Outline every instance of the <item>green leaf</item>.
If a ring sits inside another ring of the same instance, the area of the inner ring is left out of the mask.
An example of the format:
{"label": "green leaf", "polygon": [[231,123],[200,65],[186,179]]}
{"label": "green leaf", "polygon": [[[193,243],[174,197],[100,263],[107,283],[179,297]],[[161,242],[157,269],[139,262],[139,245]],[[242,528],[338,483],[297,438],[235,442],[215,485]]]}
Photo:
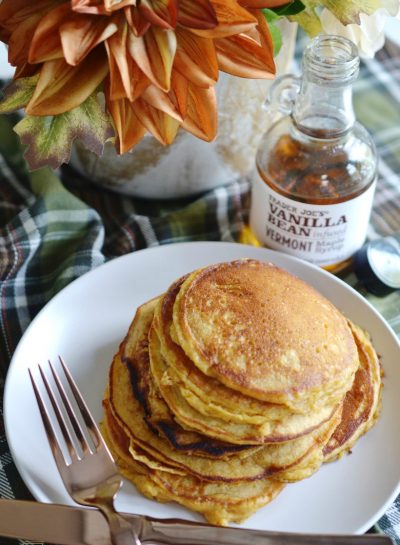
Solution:
{"label": "green leaf", "polygon": [[268,24],[273,24],[280,19],[280,15],[276,14],[274,10],[267,8],[263,8],[262,11],[266,20],[267,20]]}
{"label": "green leaf", "polygon": [[275,24],[283,17],[288,17],[299,13],[305,9],[305,6],[301,0],[292,0],[291,2],[277,8],[266,8],[262,9],[264,16],[268,23],[273,43],[274,53],[274,57],[278,54],[282,46],[282,33],[280,28]]}
{"label": "green leaf", "polygon": [[317,0],[303,0],[306,8],[299,13],[288,17],[292,22],[296,22],[311,37],[315,37],[322,31],[322,27],[318,12],[318,7],[322,4]]}
{"label": "green leaf", "polygon": [[17,79],[11,82],[3,91],[3,96],[0,101],[0,113],[10,113],[26,106],[30,100],[35,89],[39,77],[38,73],[34,76]]}
{"label": "green leaf", "polygon": [[305,9],[305,4],[300,0],[293,0],[293,1],[277,8],[273,8],[273,11],[277,14],[281,16],[285,16],[295,15],[299,13]]}
{"label": "green leaf", "polygon": [[280,28],[275,24],[281,17],[272,10],[266,8],[262,10],[269,27],[270,32],[273,44],[274,57],[278,54],[281,48],[282,44],[282,34]]}
{"label": "green leaf", "polygon": [[28,116],[22,119],[14,128],[15,132],[19,135],[21,142],[27,146],[25,157],[31,170],[35,170],[44,166],[49,166],[54,169],[69,161],[71,153],[72,144],[75,139],[79,139],[85,147],[99,155],[102,153],[104,144],[114,133],[109,116],[103,111],[96,92],[78,107],[68,112],[55,116]]}

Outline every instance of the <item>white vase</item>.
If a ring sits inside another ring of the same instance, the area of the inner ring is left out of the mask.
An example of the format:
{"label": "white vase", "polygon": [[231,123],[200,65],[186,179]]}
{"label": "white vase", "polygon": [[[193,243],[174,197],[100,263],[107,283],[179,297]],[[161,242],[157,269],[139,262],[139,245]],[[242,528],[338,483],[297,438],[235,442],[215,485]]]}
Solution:
{"label": "white vase", "polygon": [[[107,144],[101,157],[90,152],[78,143],[74,146],[71,162],[73,166],[92,181],[114,191],[133,196],[147,198],[173,198],[189,196],[226,184],[251,170],[260,138],[267,128],[267,115],[262,107],[272,80],[253,80],[235,77],[220,73],[220,78],[216,86],[218,106],[218,136],[213,142],[207,143],[183,131],[179,132],[173,144],[167,147],[160,145],[151,135],[146,135],[138,145],[129,153],[119,156],[111,144]],[[278,75],[287,72],[293,59],[296,34],[296,25],[282,20],[283,47],[276,59]]]}

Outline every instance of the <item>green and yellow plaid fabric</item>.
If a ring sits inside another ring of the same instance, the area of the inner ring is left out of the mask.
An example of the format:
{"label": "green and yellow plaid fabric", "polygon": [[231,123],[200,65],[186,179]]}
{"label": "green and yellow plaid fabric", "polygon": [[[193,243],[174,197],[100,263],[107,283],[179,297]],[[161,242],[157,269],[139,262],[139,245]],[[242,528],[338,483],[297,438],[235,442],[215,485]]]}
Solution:
{"label": "green and yellow plaid fabric", "polygon": [[[12,130],[14,116],[0,116],[0,395],[1,400],[9,362],[20,338],[35,315],[55,294],[73,280],[105,262],[123,254],[148,247],[175,242],[202,240],[237,241],[248,216],[250,182],[245,179],[235,180],[230,184],[194,198],[170,202],[133,199],[98,188],[67,166],[58,173],[44,170],[28,173],[18,141]],[[370,238],[400,232],[400,50],[389,44],[372,60],[363,62],[360,77],[355,87],[355,105],[358,118],[373,134],[380,156],[379,179],[369,233]],[[7,445],[0,404],[0,498],[31,498],[16,469]],[[349,275],[344,279],[361,292],[387,320],[400,337],[400,291],[380,299],[366,293],[353,276]],[[379,521],[375,529],[387,533],[400,543],[400,496]],[[12,543],[0,538],[0,543]]]}

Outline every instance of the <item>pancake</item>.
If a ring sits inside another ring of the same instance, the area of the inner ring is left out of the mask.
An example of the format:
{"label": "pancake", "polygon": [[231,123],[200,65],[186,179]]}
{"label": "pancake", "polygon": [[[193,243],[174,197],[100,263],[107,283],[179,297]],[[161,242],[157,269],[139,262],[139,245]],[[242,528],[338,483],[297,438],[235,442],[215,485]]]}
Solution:
{"label": "pancake", "polygon": [[250,447],[223,442],[217,436],[214,440],[210,438],[206,439],[195,431],[191,431],[183,428],[177,423],[172,412],[154,385],[150,371],[148,347],[148,332],[152,321],[158,298],[156,298],[139,307],[135,315],[134,319],[120,348],[121,358],[129,371],[131,388],[145,415],[145,421],[154,432],[163,435],[175,449],[185,452],[215,458],[227,457],[234,453],[243,452],[242,456],[246,456],[250,451]]}
{"label": "pancake", "polygon": [[[170,333],[173,318],[172,313],[175,300],[181,286],[187,276],[173,283],[167,291],[159,300],[155,310],[155,318],[153,323],[159,336],[161,353],[169,365],[188,389],[198,396],[203,396],[215,404],[221,404],[221,411],[225,410],[230,415],[229,420],[236,417],[238,421],[259,424],[271,419],[284,418],[292,413],[286,406],[260,401],[226,387],[217,380],[202,373],[190,360],[179,345],[172,340]],[[237,410],[239,405],[241,409],[239,413]]]}
{"label": "pancake", "polygon": [[[180,347],[170,338],[169,331],[171,327],[174,302],[183,280],[182,279],[172,285],[165,295],[160,298],[156,307],[150,338],[150,348],[152,375],[162,395],[180,423],[188,428],[235,443],[246,444],[288,441],[312,431],[330,418],[336,408],[328,405],[323,406],[320,410],[303,415],[294,413],[285,406],[259,401],[228,388],[214,379],[205,375],[193,365]],[[247,408],[250,414],[245,413]]]}
{"label": "pancake", "polygon": [[333,304],[306,283],[274,265],[249,259],[214,265],[195,271],[186,278],[181,287],[174,303],[172,337],[182,348],[190,360],[205,374],[216,379],[230,388],[260,400],[286,405],[294,411],[305,414],[326,405],[334,406],[339,403],[351,384],[358,365],[358,356],[354,340],[346,320]]}
{"label": "pancake", "polygon": [[[284,479],[284,472],[300,464],[313,450],[321,448],[321,437],[325,437],[328,429],[332,433],[337,424],[336,415],[319,429],[303,437],[286,443],[267,445],[257,449],[246,457],[232,456],[227,459],[208,459],[202,456],[190,455],[173,448],[165,438],[157,434],[148,426],[142,407],[133,394],[130,383],[129,373],[118,353],[114,359],[110,370],[109,385],[109,406],[114,418],[130,440],[130,448],[134,450],[138,448],[168,467],[182,470],[198,478],[209,481],[213,480],[231,482],[242,480],[255,480],[280,474]],[[203,441],[208,441],[205,435]]]}
{"label": "pancake", "polygon": [[112,453],[117,462],[121,472],[129,481],[133,482],[139,491],[147,497],[161,502],[174,501],[194,511],[201,513],[211,524],[220,525],[226,525],[232,522],[240,523],[261,507],[267,504],[281,492],[285,485],[270,479],[264,479],[252,482],[234,483],[218,482],[206,483],[189,475],[175,475],[164,471],[150,470],[142,464],[131,459],[126,453],[126,439],[123,432],[113,420],[109,418],[109,413],[106,408],[105,419],[102,426],[102,432],[105,439],[110,446]]}
{"label": "pancake", "polygon": [[[160,352],[158,337],[153,326],[150,331],[149,345],[150,361],[153,378],[166,402],[174,414],[176,419],[182,426],[206,435],[212,438],[219,438],[230,443],[242,445],[278,444],[302,437],[319,428],[321,424],[318,418],[318,424],[305,431],[298,426],[298,420],[302,423],[307,418],[302,415],[293,415],[284,420],[267,421],[260,425],[231,422],[211,416],[207,416],[199,412],[188,403],[189,392],[187,398],[178,387],[179,383],[174,376],[168,373],[168,367]],[[337,408],[326,407],[324,411],[324,422],[329,421]]]}
{"label": "pancake", "polygon": [[241,260],[198,269],[173,283],[165,293],[139,307],[111,365],[103,403],[104,413],[102,431],[121,472],[146,497],[162,502],[173,501],[202,514],[211,523],[221,525],[242,521],[279,494],[285,485],[310,477],[325,462],[336,460],[350,450],[362,434],[369,430],[379,416],[382,384],[380,362],[369,336],[346,318],[328,301],[305,283],[273,265],[252,260]]}
{"label": "pancake", "polygon": [[341,422],[324,448],[324,461],[332,461],[338,459],[348,452],[360,437],[364,434],[375,424],[380,412],[382,383],[381,378],[381,368],[379,359],[368,335],[359,326],[349,322],[358,348],[360,365],[355,375],[353,386],[344,398]]}

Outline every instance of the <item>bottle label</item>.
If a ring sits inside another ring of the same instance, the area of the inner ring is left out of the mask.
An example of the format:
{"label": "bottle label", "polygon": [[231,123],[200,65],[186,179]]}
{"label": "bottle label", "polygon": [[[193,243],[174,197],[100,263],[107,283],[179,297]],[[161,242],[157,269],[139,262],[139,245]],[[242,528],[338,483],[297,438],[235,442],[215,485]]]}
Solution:
{"label": "bottle label", "polygon": [[298,257],[320,266],[327,266],[339,263],[351,257],[363,244],[365,240],[371,211],[376,181],[362,194],[345,202],[324,205],[303,203],[293,200],[281,195],[269,187],[256,171],[253,176],[250,218],[250,227],[259,241],[263,245]]}

